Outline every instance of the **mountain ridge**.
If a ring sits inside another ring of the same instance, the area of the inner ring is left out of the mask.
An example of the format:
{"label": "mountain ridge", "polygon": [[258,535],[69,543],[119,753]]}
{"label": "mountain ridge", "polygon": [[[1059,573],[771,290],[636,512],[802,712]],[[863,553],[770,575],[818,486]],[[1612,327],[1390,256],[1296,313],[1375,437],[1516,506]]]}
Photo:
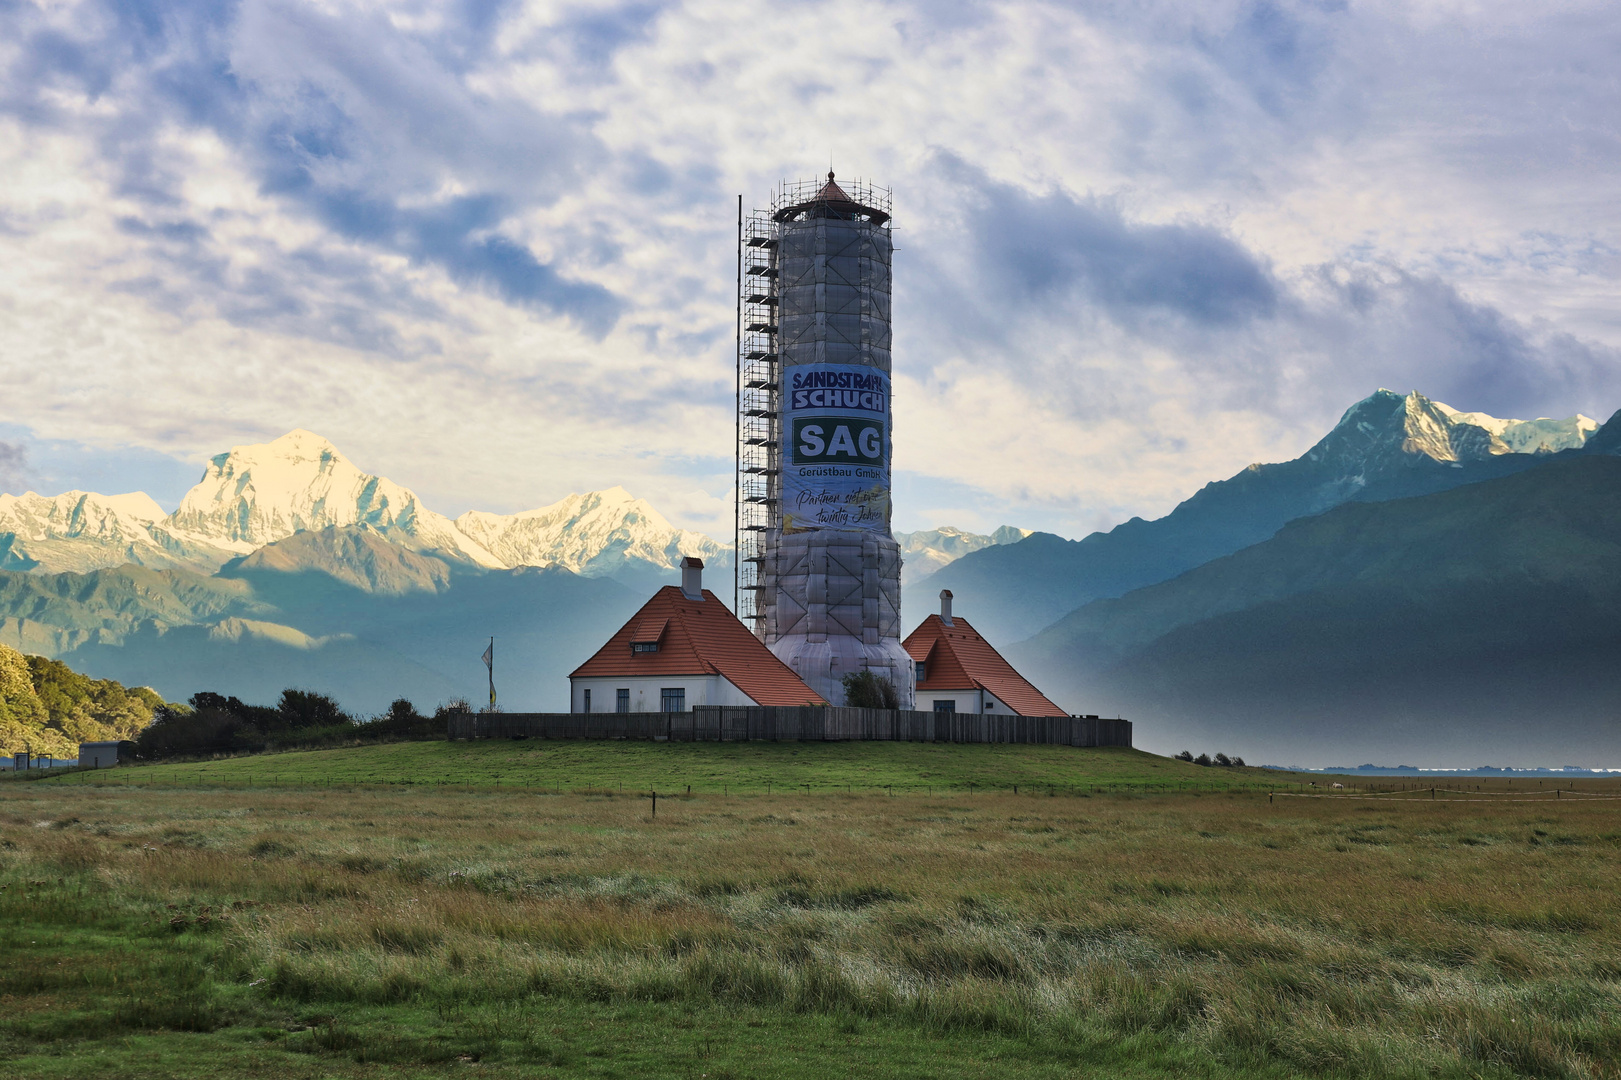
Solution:
{"label": "mountain ridge", "polygon": [[[507,515],[473,511],[454,521],[427,508],[410,489],[359,469],[326,438],[298,428],[268,443],[240,445],[214,457],[173,513],[167,514],[143,492],[111,496],[88,493],[0,495],[0,569],[45,573],[86,572],[131,563],[156,569],[185,568],[209,573],[304,532],[357,527],[407,550],[486,570],[558,565],[590,576],[671,571],[685,554],[721,565],[729,562],[729,548],[701,534],[675,528],[648,504],[619,488],[569,496],[549,506]],[[478,537],[497,544],[502,554],[493,553]]]}
{"label": "mountain ridge", "polygon": [[[1228,479],[1209,482],[1159,520],[1137,518],[1075,541],[1039,532],[1018,543],[974,551],[939,571],[931,580],[954,592],[958,608],[992,639],[1007,642],[1025,640],[1091,600],[1115,596],[1168,579],[1207,562],[1266,540],[1287,523],[1350,501],[1375,502],[1438,491],[1531,468],[1555,456],[1576,452],[1605,430],[1580,414],[1563,421],[1506,421],[1451,409],[1414,392],[1404,396],[1381,390],[1349,407],[1334,428],[1302,455],[1288,462],[1250,465]],[[1517,425],[1534,425],[1542,451],[1514,453],[1493,426],[1512,433]],[[1491,426],[1464,418],[1491,419]]]}

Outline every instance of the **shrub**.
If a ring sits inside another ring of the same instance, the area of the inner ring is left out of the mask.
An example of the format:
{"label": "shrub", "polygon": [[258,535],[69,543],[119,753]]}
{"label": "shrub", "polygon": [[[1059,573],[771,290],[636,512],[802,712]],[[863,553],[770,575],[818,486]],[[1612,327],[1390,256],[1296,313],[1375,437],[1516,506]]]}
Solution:
{"label": "shrub", "polygon": [[1221,767],[1231,767],[1232,761],[1223,753],[1218,752],[1214,757],[1214,764]]}
{"label": "shrub", "polygon": [[1175,759],[1190,763],[1194,762],[1194,758],[1190,751],[1185,750],[1175,756]]}
{"label": "shrub", "polygon": [[[208,706],[194,709],[179,705],[164,705],[154,711],[153,723],[141,732],[135,741],[137,757],[148,760],[199,752],[224,752],[258,744],[257,733],[239,717],[225,709]],[[194,701],[206,695],[196,695]]]}
{"label": "shrub", "polygon": [[136,740],[136,756],[147,760],[185,755],[260,750],[270,747],[339,742],[354,738],[357,724],[332,698],[318,693],[290,688],[282,692],[276,708],[246,704],[237,698],[212,692],[200,692],[192,696],[190,710],[182,706],[161,706],[154,712],[154,722]]}
{"label": "shrub", "polygon": [[464,698],[454,698],[435,709],[434,721],[441,723],[453,715],[471,713],[473,710],[469,702]]}
{"label": "shrub", "polygon": [[845,675],[842,681],[846,706],[860,708],[899,709],[899,699],[895,686],[888,678],[877,675],[869,669]]}
{"label": "shrub", "polygon": [[387,712],[371,721],[360,726],[360,733],[366,737],[391,738],[420,738],[434,735],[443,732],[443,724],[419,713],[412,702],[403,697],[392,702]]}
{"label": "shrub", "polygon": [[1194,763],[1203,766],[1208,766],[1213,765],[1209,755],[1201,753],[1198,757],[1194,759]]}
{"label": "shrub", "polygon": [[337,725],[354,725],[354,720],[340,709],[332,698],[318,693],[288,688],[282,692],[276,711],[278,722],[276,726],[283,729],[322,728]]}

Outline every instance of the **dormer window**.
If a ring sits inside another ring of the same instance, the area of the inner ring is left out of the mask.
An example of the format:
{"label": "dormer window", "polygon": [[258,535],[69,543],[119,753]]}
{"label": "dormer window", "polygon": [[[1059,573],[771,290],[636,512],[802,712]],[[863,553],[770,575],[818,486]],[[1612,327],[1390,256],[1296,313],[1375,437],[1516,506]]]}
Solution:
{"label": "dormer window", "polygon": [[641,620],[631,634],[631,649],[633,653],[653,653],[659,651],[659,644],[663,637],[668,623],[667,618],[657,617],[649,617]]}
{"label": "dormer window", "polygon": [[927,678],[926,671],[926,663],[922,661],[915,662],[915,674],[917,683],[921,683],[926,682]]}

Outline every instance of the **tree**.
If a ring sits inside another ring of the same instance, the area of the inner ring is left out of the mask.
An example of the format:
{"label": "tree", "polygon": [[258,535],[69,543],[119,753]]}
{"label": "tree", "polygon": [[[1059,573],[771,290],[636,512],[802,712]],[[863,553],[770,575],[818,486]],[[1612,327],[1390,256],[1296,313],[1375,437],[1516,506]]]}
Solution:
{"label": "tree", "polygon": [[888,678],[877,675],[868,668],[842,677],[846,706],[860,708],[899,709],[899,698],[895,686]]}
{"label": "tree", "polygon": [[1194,758],[1190,751],[1186,750],[1175,756],[1175,759],[1190,763],[1194,762]]}
{"label": "tree", "polygon": [[1214,758],[1214,764],[1223,767],[1231,767],[1232,761],[1223,753],[1218,752]]}
{"label": "tree", "polygon": [[227,709],[220,707],[213,701],[218,695],[198,694],[192,700],[205,702],[201,707],[189,708],[183,705],[165,705],[155,711],[153,723],[135,738],[137,757],[148,760],[195,753],[208,753],[257,748],[263,745],[263,738],[251,725]]}
{"label": "tree", "polygon": [[1198,757],[1194,759],[1194,763],[1203,766],[1209,766],[1213,763],[1207,754],[1201,753]]}
{"label": "tree", "polygon": [[292,730],[316,727],[353,726],[354,720],[345,713],[331,697],[310,691],[305,691],[288,688],[281,693],[277,709],[281,728]]}
{"label": "tree", "polygon": [[152,722],[154,708],[162,704],[162,698],[149,688],[127,688],[112,680],[92,679],[49,657],[26,655],[0,645],[0,753],[12,754],[26,751],[41,757],[74,758],[81,742],[129,739]]}
{"label": "tree", "polygon": [[1231,764],[1236,767],[1244,767],[1245,763],[1242,757],[1235,756],[1231,760]]}
{"label": "tree", "polygon": [[382,737],[419,737],[431,735],[443,730],[443,725],[419,713],[412,702],[403,697],[392,702],[387,712],[361,727],[361,734]]}
{"label": "tree", "polygon": [[73,756],[60,753],[59,734],[54,739],[45,735],[48,713],[33,687],[28,664],[23,654],[0,644],[0,752],[11,755],[25,752],[53,756]]}
{"label": "tree", "polygon": [[228,697],[212,692],[200,692],[189,698],[192,708],[197,712],[210,712],[227,714],[235,718],[242,724],[261,733],[267,733],[282,727],[282,717],[277,709],[246,704],[234,696]]}

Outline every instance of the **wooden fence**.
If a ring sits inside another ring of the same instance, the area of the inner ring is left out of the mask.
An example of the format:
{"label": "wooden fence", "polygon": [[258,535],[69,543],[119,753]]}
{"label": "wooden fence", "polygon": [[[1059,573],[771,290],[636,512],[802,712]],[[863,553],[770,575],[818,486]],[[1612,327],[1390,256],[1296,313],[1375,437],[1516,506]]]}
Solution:
{"label": "wooden fence", "polygon": [[1132,724],[1127,720],[1072,716],[1043,717],[824,707],[698,707],[682,713],[467,713],[450,716],[447,735],[451,740],[488,738],[617,739],[688,741],[834,741],[859,740],[973,743],[1046,744],[1084,747],[1132,745]]}

